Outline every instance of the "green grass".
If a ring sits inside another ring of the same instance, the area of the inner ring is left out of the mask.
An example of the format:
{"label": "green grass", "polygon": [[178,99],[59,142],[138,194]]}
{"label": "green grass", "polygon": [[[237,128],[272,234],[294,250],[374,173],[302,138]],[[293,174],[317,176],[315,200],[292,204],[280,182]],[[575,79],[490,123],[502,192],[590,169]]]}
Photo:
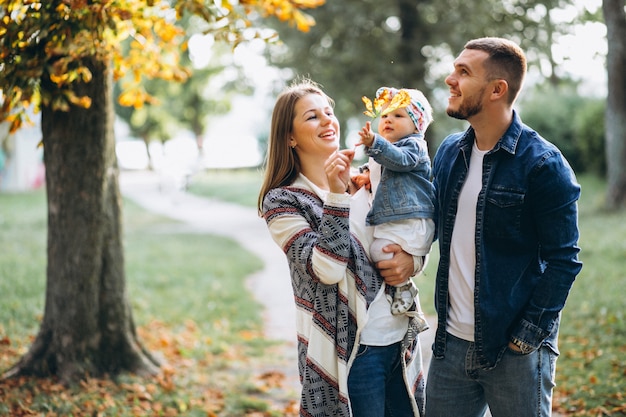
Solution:
{"label": "green grass", "polygon": [[242,248],[233,240],[221,237],[190,233],[187,227],[142,210],[127,200],[124,207],[125,217],[125,244],[128,287],[138,325],[145,324],[156,317],[181,326],[190,319],[196,322],[208,334],[217,334],[228,343],[233,342],[232,337],[243,331],[260,331],[262,324],[260,313],[261,306],[246,289],[245,278],[262,268],[262,261]]}
{"label": "green grass", "polygon": [[[189,232],[189,227],[145,211],[129,201],[124,201],[124,235],[127,287],[140,340],[163,364],[163,374],[154,379],[143,379],[130,375],[122,375],[115,382],[88,380],[77,387],[61,388],[54,379],[18,379],[0,383],[0,417],[32,412],[39,415],[168,416],[207,416],[239,417],[243,408],[251,412],[259,411],[265,416],[286,415],[280,405],[268,398],[268,388],[259,374],[272,361],[279,362],[272,350],[275,343],[263,339],[261,306],[246,288],[245,279],[262,267],[262,261],[230,239]],[[46,267],[46,204],[44,191],[14,194],[0,194],[0,332],[0,373],[16,362],[27,350],[38,329],[44,306]]]}
{"label": "green grass", "polygon": [[247,169],[243,170],[209,170],[198,173],[191,180],[189,191],[200,196],[216,198],[250,207],[256,208],[260,188],[262,184],[263,174],[261,170],[253,169]]}
{"label": "green grass", "polygon": [[[127,283],[137,324],[145,324],[155,318],[167,319],[171,323],[183,324],[186,319],[193,319],[200,323],[219,323],[234,332],[246,329],[258,330],[262,324],[258,312],[260,306],[245,288],[245,278],[262,267],[261,260],[243,249],[233,240],[220,237],[189,233],[185,226],[168,219],[146,212],[127,200],[124,205],[125,250]],[[2,278],[0,282],[0,320],[7,334],[22,336],[33,333],[32,329],[38,329],[38,318],[42,313],[45,293],[46,225],[45,193],[41,192],[18,194],[0,194],[0,204],[3,208],[0,220],[2,231],[0,238],[0,271]]]}
{"label": "green grass", "polygon": [[44,304],[46,268],[45,262],[46,250],[46,211],[45,192],[21,194],[0,194],[0,337],[5,333],[14,337],[24,337],[35,332],[38,328],[38,320],[42,313]]}
{"label": "green grass", "polygon": [[626,255],[626,211],[615,213],[604,212],[601,207],[605,196],[605,183],[595,178],[581,177],[582,194],[579,219],[581,235],[580,243],[581,249],[580,258],[583,262],[583,269],[574,284],[563,313],[560,340],[561,355],[557,367],[557,390],[563,409],[574,415],[626,415],[626,321],[624,315],[624,291],[626,280],[626,268],[624,262]]}

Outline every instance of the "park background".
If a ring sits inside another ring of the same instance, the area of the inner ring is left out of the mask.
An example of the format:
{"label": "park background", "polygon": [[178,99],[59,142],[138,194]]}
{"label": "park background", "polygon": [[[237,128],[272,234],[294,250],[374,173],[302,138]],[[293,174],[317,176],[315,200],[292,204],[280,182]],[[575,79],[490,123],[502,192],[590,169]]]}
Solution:
{"label": "park background", "polygon": [[[263,42],[252,41],[233,50],[205,35],[191,36],[189,57],[198,78],[183,88],[157,82],[146,87],[166,104],[117,109],[116,137],[118,162],[123,170],[151,170],[159,175],[165,192],[189,192],[255,207],[272,102],[278,90],[296,75],[311,75],[337,100],[337,114],[343,119],[343,147],[352,144],[354,129],[363,122],[360,95],[372,96],[379,85],[411,85],[428,91],[438,114],[428,138],[433,152],[445,134],[465,127],[442,114],[447,90],[442,82],[456,54],[451,38],[504,32],[510,15],[528,19],[528,26],[506,34],[532,46],[530,74],[518,108],[524,120],[561,148],[574,167],[583,186],[580,213],[583,270],[576,283],[564,312],[555,406],[561,415],[625,415],[626,341],[621,290],[624,280],[625,231],[624,212],[605,210],[606,170],[604,126],[607,86],[605,63],[607,40],[598,2],[502,2],[504,9],[493,8],[503,27],[467,18],[469,27],[444,25],[429,36],[447,40],[437,48],[429,48],[429,67],[420,67],[415,50],[405,48],[409,62],[391,61],[382,51],[395,50],[391,45],[405,23],[390,10],[365,2],[332,2],[311,11],[317,22],[307,35],[273,21],[283,42],[270,48]],[[294,404],[283,396],[280,372],[263,373],[263,362],[273,363],[273,341],[262,340],[259,307],[249,294],[241,295],[242,284],[261,264],[229,239],[191,234],[166,219],[146,213],[124,200],[125,249],[128,284],[140,336],[149,349],[174,364],[152,381],[124,376],[117,384],[91,378],[69,391],[54,380],[18,380],[1,387],[0,415],[76,415],[96,413],[103,415],[289,415]],[[2,139],[6,167],[0,181],[0,220],[2,227],[0,266],[0,370],[5,370],[29,349],[43,314],[46,278],[46,198],[43,183],[41,128],[35,124]],[[194,104],[204,117],[200,136],[174,108],[184,106],[174,98],[201,92],[204,105]],[[347,39],[364,35],[341,32],[362,28],[367,17],[382,23],[369,28],[378,38],[364,37],[363,49],[351,51]],[[423,300],[432,299],[432,280],[420,280]],[[436,247],[426,277],[434,278]],[[492,7],[486,1],[474,12],[479,15]],[[456,2],[443,2],[453,10]],[[292,52],[301,51],[307,59]]]}

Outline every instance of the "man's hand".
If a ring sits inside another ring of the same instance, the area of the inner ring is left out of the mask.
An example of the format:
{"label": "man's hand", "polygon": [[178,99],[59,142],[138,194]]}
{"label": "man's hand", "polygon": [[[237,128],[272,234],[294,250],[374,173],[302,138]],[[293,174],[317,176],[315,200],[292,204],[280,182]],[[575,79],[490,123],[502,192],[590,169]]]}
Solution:
{"label": "man's hand", "polygon": [[413,275],[414,267],[413,256],[402,250],[401,246],[396,244],[391,244],[382,249],[385,252],[394,254],[392,259],[380,261],[375,265],[388,285],[398,285],[403,283]]}
{"label": "man's hand", "polygon": [[371,189],[371,183],[370,179],[369,170],[366,170],[365,172],[354,175],[351,178],[352,183],[356,185],[357,189],[360,189],[361,187],[365,187],[367,191]]}
{"label": "man's hand", "polygon": [[509,342],[508,345],[509,349],[510,349],[516,352],[520,352],[521,354],[521,350],[518,346],[511,342]]}

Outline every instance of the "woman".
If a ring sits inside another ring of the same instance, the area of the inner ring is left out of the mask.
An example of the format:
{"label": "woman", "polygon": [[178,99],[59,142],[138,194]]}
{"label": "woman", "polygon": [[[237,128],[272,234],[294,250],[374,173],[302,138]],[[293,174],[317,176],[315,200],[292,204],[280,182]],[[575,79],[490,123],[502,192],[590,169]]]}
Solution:
{"label": "woman", "polygon": [[368,199],[364,189],[357,191],[351,197],[350,165],[355,152],[347,150],[339,151],[339,124],[333,112],[333,101],[312,81],[304,80],[288,88],[278,97],[273,113],[265,176],[259,197],[259,212],[265,219],[273,239],[283,250],[287,256],[297,310],[296,317],[300,378],[302,385],[300,416],[382,416],[387,415],[412,417],[422,415],[424,400],[421,350],[418,342],[415,319],[404,316],[392,316],[385,286],[398,284],[414,273],[414,259],[394,244],[386,249],[394,254],[393,259],[379,262],[376,267],[370,262],[365,248],[369,247],[372,237],[365,225],[365,216],[369,208]]}

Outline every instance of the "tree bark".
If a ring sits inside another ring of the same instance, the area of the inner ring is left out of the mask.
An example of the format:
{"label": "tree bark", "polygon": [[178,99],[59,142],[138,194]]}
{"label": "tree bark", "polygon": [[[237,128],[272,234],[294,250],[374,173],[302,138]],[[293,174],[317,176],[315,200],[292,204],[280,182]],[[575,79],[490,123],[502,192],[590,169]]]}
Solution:
{"label": "tree bark", "polygon": [[[429,43],[430,36],[428,26],[421,15],[418,8],[419,4],[413,0],[397,0],[398,13],[401,23],[401,41],[398,46],[398,60],[403,64],[400,68],[401,71],[396,75],[400,81],[398,88],[417,88],[425,91],[426,86],[425,79],[427,58],[422,53],[422,48]],[[406,68],[412,68],[412,71],[406,71]]]}
{"label": "tree bark", "polygon": [[46,300],[43,320],[38,334],[29,351],[3,376],[30,375],[45,376],[56,375],[65,383],[72,383],[87,374],[97,376],[128,371],[141,374],[156,373],[159,367],[138,341],[126,290],[122,238],[121,206],[113,129],[112,80],[107,64],[93,58],[84,62],[94,75],[90,82],[81,84],[76,91],[77,96],[90,96],[93,104],[87,109],[71,105],[69,112],[56,111],[45,105],[42,110],[42,126],[48,207],[48,253]]}
{"label": "tree bark", "polygon": [[607,191],[607,207],[613,210],[626,207],[626,14],[624,10],[624,0],[603,0],[602,5],[607,31],[608,46],[607,61],[608,87],[606,118],[606,143],[607,175],[608,184]]}

